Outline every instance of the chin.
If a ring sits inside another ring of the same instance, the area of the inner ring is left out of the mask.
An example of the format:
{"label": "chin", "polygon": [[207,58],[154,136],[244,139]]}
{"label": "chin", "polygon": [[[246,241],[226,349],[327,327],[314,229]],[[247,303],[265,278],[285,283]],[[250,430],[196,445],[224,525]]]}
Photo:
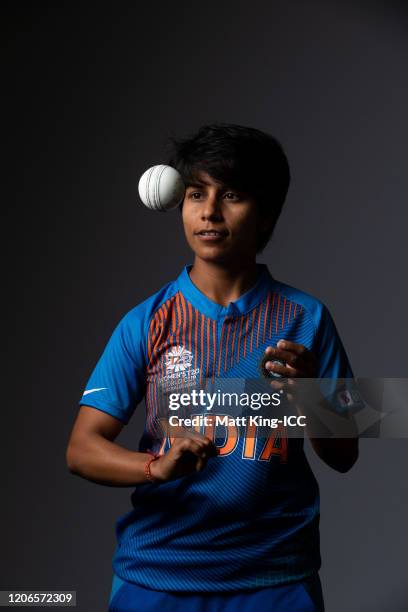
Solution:
{"label": "chin", "polygon": [[200,258],[200,259],[209,263],[220,264],[230,264],[235,262],[240,259],[239,254],[233,252],[227,249],[219,250],[213,248],[211,249],[196,249],[194,250],[196,257]]}

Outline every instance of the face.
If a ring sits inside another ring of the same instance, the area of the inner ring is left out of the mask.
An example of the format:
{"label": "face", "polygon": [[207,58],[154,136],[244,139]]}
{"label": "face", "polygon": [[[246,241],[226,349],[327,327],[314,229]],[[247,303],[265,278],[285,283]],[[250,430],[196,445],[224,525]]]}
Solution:
{"label": "face", "polygon": [[182,215],[186,239],[197,257],[207,261],[223,263],[242,261],[256,256],[257,236],[261,222],[255,201],[247,195],[215,181],[211,176],[201,171],[195,184],[187,187],[183,204]]}

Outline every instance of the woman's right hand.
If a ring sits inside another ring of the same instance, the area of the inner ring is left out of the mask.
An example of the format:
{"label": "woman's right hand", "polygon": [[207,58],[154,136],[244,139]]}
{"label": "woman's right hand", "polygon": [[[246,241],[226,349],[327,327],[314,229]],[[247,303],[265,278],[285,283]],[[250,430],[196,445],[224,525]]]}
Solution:
{"label": "woman's right hand", "polygon": [[218,450],[213,441],[207,437],[197,433],[189,432],[188,435],[181,437],[175,437],[170,448],[166,453],[150,463],[150,472],[153,478],[158,482],[165,482],[198,472],[204,469],[210,457],[214,457],[218,455]]}

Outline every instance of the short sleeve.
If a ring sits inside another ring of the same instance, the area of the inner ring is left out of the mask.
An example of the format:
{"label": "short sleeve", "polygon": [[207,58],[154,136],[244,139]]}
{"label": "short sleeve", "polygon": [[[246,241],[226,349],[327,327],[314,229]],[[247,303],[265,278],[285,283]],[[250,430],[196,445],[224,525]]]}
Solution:
{"label": "short sleeve", "polygon": [[318,370],[317,377],[322,378],[353,378],[352,368],[332,317],[326,306],[322,305],[320,316],[317,325],[314,350],[318,361]]}
{"label": "short sleeve", "polygon": [[143,322],[131,311],[122,319],[113,332],[87,383],[79,404],[94,407],[115,417],[127,424],[137,405],[142,399],[145,393],[146,385],[146,366],[143,327]]}
{"label": "short sleeve", "polygon": [[334,322],[332,317],[326,306],[322,305],[319,319],[317,326],[314,351],[317,357],[317,376],[320,380],[320,389],[324,396],[331,402],[332,406],[341,411],[348,407],[346,402],[343,406],[343,402],[338,399],[344,396],[348,397],[354,397],[354,375],[348,358]]}

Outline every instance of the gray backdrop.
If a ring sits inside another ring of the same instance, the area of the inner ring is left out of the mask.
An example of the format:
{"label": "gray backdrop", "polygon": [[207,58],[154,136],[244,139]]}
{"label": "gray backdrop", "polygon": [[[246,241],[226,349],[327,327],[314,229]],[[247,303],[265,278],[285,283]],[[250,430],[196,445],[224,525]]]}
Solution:
{"label": "gray backdrop", "polygon": [[[300,1],[252,2],[109,3],[102,10],[97,3],[3,4],[6,51],[4,56],[6,151],[11,164],[5,178],[11,191],[4,199],[10,249],[4,273],[4,302],[11,307],[2,324],[9,337],[2,417],[3,474],[1,572],[0,589],[77,589],[79,611],[105,611],[111,583],[111,558],[115,547],[114,521],[129,510],[131,489],[100,486],[70,475],[65,465],[66,445],[83,387],[116,323],[130,309],[177,275],[193,259],[185,243],[178,212],[157,215],[144,209],[137,198],[138,177],[147,167],[167,160],[166,141],[169,135],[185,136],[209,121],[229,121],[268,130],[283,142],[290,160],[294,180],[273,240],[261,258],[276,278],[319,297],[331,310],[357,376],[407,377],[406,277],[407,107],[407,13],[402,2]],[[406,518],[408,497],[406,440],[361,440],[361,459],[345,476],[328,468],[307,448],[321,491],[322,582],[328,612],[401,612],[408,607]],[[144,406],[117,441],[137,450],[144,410]]]}

